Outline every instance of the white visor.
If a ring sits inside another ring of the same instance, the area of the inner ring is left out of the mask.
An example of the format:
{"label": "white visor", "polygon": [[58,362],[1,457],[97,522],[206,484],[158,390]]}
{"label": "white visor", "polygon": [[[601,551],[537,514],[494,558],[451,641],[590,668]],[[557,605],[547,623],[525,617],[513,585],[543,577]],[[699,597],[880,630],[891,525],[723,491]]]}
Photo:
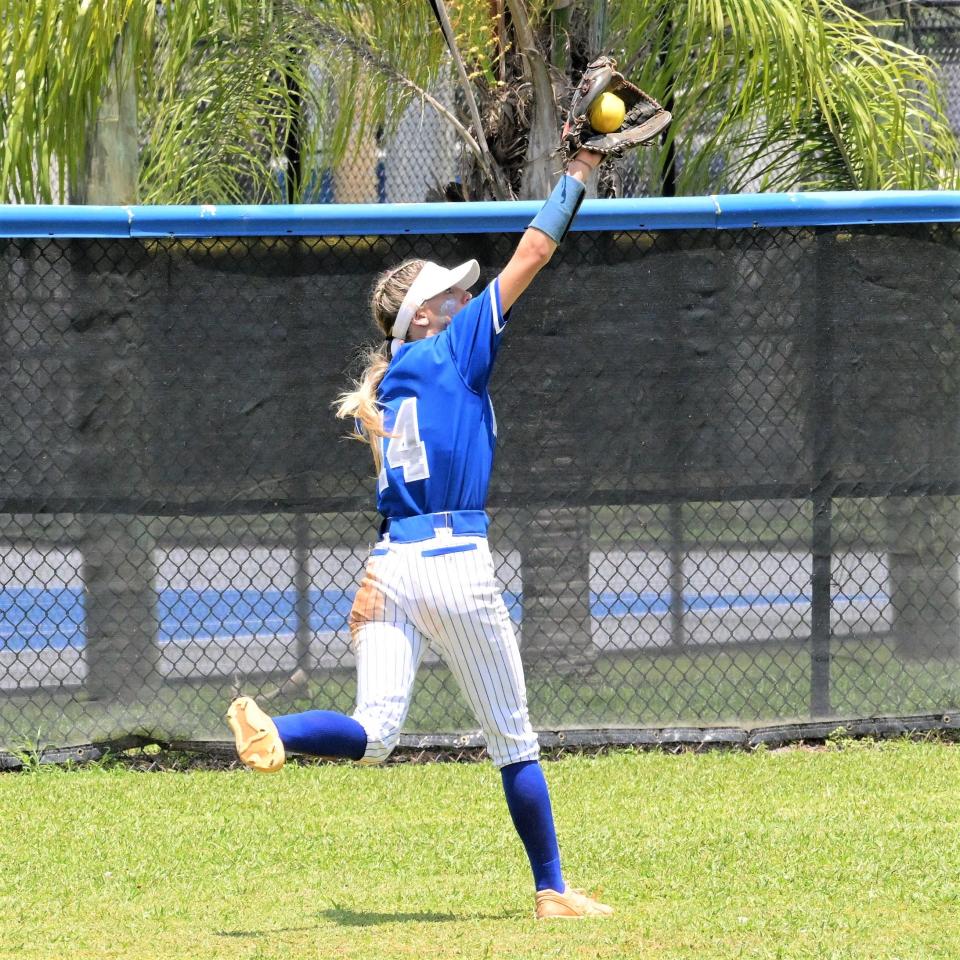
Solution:
{"label": "white visor", "polygon": [[391,331],[392,343],[392,353],[395,354],[406,337],[411,321],[422,304],[433,297],[453,287],[459,287],[466,290],[478,281],[480,270],[477,260],[471,260],[451,269],[445,268],[434,262],[427,261],[411,285],[404,298]]}

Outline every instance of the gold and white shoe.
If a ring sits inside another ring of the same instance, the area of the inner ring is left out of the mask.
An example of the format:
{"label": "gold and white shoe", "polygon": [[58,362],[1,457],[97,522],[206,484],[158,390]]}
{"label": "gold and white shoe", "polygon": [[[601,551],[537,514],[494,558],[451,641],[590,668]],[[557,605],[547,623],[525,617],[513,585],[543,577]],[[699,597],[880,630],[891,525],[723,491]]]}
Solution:
{"label": "gold and white shoe", "polygon": [[536,919],[578,919],[588,917],[610,916],[614,913],[613,909],[586,894],[584,890],[575,890],[568,887],[563,893],[550,889],[536,892]]}
{"label": "gold and white shoe", "polygon": [[236,749],[241,761],[252,770],[262,773],[272,773],[280,770],[285,762],[285,751],[276,726],[272,719],[258,707],[251,697],[243,696],[234,700],[228,710],[226,718],[235,739]]}

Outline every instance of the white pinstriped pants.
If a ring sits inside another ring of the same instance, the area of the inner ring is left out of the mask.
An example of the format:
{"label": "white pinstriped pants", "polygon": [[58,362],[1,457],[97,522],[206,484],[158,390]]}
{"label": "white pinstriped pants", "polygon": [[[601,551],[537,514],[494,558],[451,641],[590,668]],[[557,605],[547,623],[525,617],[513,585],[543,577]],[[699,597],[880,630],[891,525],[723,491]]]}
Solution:
{"label": "white pinstriped pants", "polygon": [[539,757],[538,741],[529,721],[524,680],[515,634],[496,580],[492,557],[485,536],[454,536],[449,529],[440,529],[432,539],[409,543],[391,543],[388,534],[372,551],[349,618],[359,676],[355,717],[367,733],[367,750],[361,762],[383,762],[395,746],[408,711],[416,672],[429,645],[446,663],[472,708],[483,731],[490,756],[497,767]]}

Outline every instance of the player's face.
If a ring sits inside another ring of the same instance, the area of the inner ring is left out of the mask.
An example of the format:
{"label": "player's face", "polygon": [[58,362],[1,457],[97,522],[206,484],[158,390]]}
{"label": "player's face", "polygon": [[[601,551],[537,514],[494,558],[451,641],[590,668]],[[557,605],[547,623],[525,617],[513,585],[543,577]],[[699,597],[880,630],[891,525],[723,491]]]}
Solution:
{"label": "player's face", "polygon": [[470,300],[472,295],[465,289],[458,287],[452,287],[424,302],[411,325],[409,339],[413,340],[433,336],[443,331],[449,324],[453,316]]}

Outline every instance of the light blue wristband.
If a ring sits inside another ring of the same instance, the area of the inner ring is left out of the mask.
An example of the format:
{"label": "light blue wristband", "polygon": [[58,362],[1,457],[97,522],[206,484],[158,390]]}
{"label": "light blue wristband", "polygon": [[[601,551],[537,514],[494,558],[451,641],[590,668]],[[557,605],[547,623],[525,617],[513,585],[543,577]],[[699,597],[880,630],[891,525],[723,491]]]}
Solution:
{"label": "light blue wristband", "polygon": [[529,225],[543,232],[558,244],[563,240],[583,200],[585,193],[585,184],[566,174],[559,180],[547,201]]}

